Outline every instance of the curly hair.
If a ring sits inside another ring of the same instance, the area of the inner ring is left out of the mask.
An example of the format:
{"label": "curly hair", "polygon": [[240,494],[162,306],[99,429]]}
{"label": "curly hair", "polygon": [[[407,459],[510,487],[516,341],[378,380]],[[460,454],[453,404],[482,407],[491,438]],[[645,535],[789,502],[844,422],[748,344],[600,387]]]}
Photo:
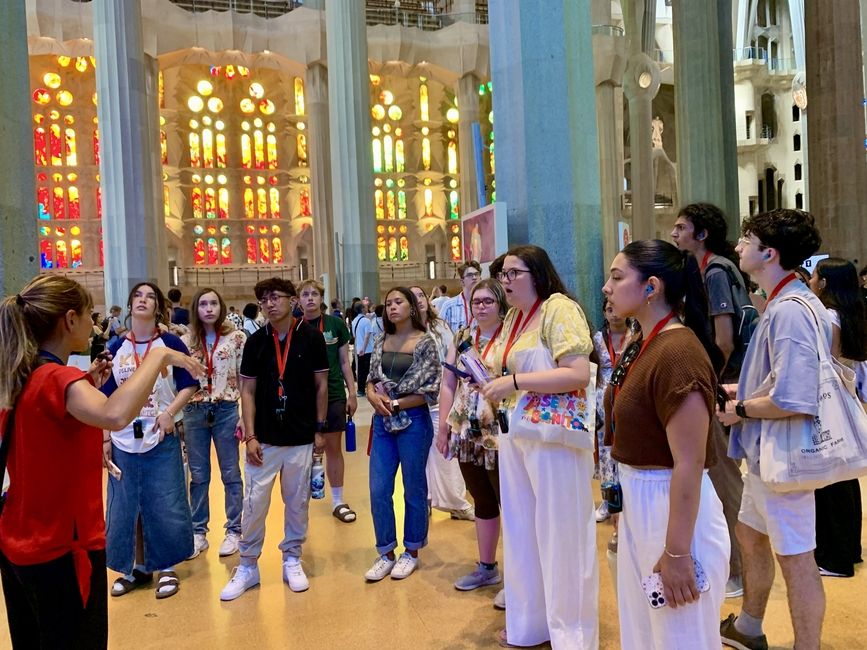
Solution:
{"label": "curly hair", "polygon": [[754,234],[764,246],[775,249],[779,255],[781,268],[792,271],[819,249],[822,239],[811,213],[801,210],[780,208],[745,218],[742,224],[742,231],[744,235]]}

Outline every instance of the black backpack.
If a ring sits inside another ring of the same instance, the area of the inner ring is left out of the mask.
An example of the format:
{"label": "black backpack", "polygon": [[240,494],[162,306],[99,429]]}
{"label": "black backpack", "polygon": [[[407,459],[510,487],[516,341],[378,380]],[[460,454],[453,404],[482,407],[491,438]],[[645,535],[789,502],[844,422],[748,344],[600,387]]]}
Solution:
{"label": "black backpack", "polygon": [[712,262],[705,268],[705,277],[712,269],[719,268],[725,272],[729,280],[735,302],[734,326],[735,336],[735,354],[742,359],[757,327],[760,318],[760,314],[751,301],[742,277],[734,272],[730,266],[719,262]]}

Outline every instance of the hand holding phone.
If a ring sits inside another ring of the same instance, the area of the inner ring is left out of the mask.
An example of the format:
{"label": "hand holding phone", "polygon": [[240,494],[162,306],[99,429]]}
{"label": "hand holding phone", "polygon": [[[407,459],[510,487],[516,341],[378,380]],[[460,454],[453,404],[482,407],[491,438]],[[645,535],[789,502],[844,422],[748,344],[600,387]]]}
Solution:
{"label": "hand holding phone", "polygon": [[[655,572],[641,581],[642,587],[652,608],[657,609],[665,606],[668,604],[664,594],[664,587],[661,572]],[[696,586],[699,593],[709,592],[710,586],[707,576],[698,560],[692,557],[694,565],[694,574]]]}
{"label": "hand holding phone", "polygon": [[109,473],[115,480],[120,481],[122,477],[122,470],[115,464],[111,460],[107,460],[107,468]]}

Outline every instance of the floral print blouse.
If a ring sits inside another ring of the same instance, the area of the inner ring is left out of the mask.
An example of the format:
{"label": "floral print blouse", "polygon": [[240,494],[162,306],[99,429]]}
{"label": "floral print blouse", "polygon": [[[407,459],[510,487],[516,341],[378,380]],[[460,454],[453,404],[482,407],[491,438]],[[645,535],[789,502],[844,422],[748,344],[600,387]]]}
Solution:
{"label": "floral print blouse", "polygon": [[[221,334],[213,355],[213,366],[212,389],[210,394],[207,387],[207,376],[199,378],[200,387],[191,399],[190,403],[225,401],[231,401],[236,402],[240,400],[240,369],[243,350],[247,338],[244,332],[239,330],[233,330],[228,333]],[[199,361],[207,368],[206,354],[203,348],[202,341],[198,341],[196,345],[191,344],[192,334],[187,332],[181,339],[188,348],[191,356]]]}
{"label": "floral print blouse", "polygon": [[[427,333],[420,338],[413,351],[413,360],[406,372],[394,387],[394,395],[422,394],[429,406],[437,403],[440,385],[441,373],[441,366],[436,341]],[[376,337],[371,358],[368,383],[386,382],[390,380],[382,368],[383,345],[387,334],[382,333]]]}

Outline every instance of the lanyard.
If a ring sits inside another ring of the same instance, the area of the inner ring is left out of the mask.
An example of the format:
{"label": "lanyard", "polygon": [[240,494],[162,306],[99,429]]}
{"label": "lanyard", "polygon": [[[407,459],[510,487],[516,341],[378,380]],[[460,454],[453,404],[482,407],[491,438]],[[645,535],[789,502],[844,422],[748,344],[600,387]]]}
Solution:
{"label": "lanyard", "polygon": [[788,284],[796,279],[795,273],[790,273],[779,282],[775,287],[771,293],[768,298],[767,303],[770,304],[783,288]]}
{"label": "lanyard", "polygon": [[627,337],[625,332],[623,333],[621,343],[620,350],[615,354],[613,346],[612,334],[609,329],[608,338],[606,342],[606,346],[608,351],[612,366],[613,367],[616,365],[619,358],[623,351],[623,348],[626,341]]}
{"label": "lanyard", "polygon": [[208,354],[207,345],[207,340],[203,341],[204,353],[207,370],[207,385],[208,393],[212,394],[214,363],[213,361],[216,350],[220,340],[220,333],[217,332],[213,346]]}
{"label": "lanyard", "polygon": [[[501,322],[496,330],[489,340],[489,341],[481,355],[482,360],[484,361],[493,344],[496,340],[502,329],[503,323]],[[480,350],[479,346],[481,330],[477,327],[475,338],[475,346],[477,350]]]}
{"label": "lanyard", "polygon": [[147,346],[141,358],[140,359],[135,346],[144,342],[137,342],[131,332],[127,337],[132,343],[134,361],[137,369],[145,359],[149,351],[154,340],[159,337],[159,330],[155,328],[153,337],[147,342]]}
{"label": "lanyard", "polygon": [[461,296],[465,319],[465,325],[468,326],[471,324],[471,316],[468,304],[466,299],[462,292]]}
{"label": "lanyard", "polygon": [[279,335],[272,326],[272,332],[276,356],[276,360],[278,369],[278,397],[284,398],[283,376],[287,363],[294,326],[295,324],[290,319],[290,327],[287,334],[285,349],[281,352],[280,346]]}
{"label": "lanyard", "polygon": [[526,319],[522,324],[523,312],[519,311],[511,330],[504,350],[502,364],[502,375],[508,374],[507,363],[508,356],[511,349],[516,341],[524,331],[529,323],[532,319],[542,302],[541,298],[538,298],[529,312]]}
{"label": "lanyard", "polygon": [[703,257],[703,258],[700,264],[700,269],[703,274],[708,264],[709,260],[712,255],[712,251],[707,251]]}
{"label": "lanyard", "polygon": [[658,322],[651,332],[647,339],[643,340],[640,346],[639,351],[629,368],[625,369],[625,374],[620,386],[614,386],[614,391],[613,396],[615,399],[630,369],[637,361],[643,351],[648,345],[671,320],[676,317],[676,313],[673,309],[667,316]]}

